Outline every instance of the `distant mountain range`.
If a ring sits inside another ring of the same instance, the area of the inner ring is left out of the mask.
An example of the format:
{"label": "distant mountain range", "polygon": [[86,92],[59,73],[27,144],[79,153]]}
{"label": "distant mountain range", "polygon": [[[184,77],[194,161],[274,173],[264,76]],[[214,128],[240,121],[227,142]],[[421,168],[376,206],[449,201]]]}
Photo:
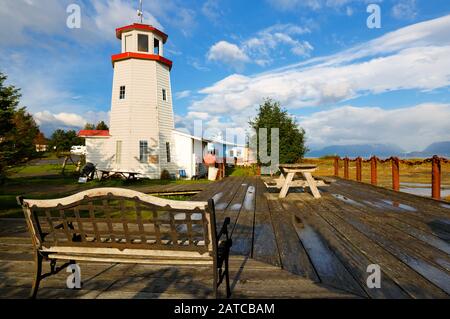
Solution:
{"label": "distant mountain range", "polygon": [[381,157],[386,157],[395,156],[407,158],[424,158],[436,155],[450,157],[450,141],[445,142],[438,142],[430,145],[422,151],[406,152],[398,146],[393,144],[370,144],[348,145],[333,145],[317,150],[313,150],[307,153],[305,157],[320,157],[330,155],[337,155],[343,157],[347,156],[350,157],[355,157],[359,156],[368,158],[374,155]]}

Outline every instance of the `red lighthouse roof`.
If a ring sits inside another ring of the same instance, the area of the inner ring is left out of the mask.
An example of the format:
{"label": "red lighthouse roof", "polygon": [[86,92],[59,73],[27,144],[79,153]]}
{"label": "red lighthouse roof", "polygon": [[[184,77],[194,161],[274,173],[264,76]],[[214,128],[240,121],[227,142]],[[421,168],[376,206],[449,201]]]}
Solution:
{"label": "red lighthouse roof", "polygon": [[80,130],[78,134],[79,137],[109,137],[109,130]]}
{"label": "red lighthouse roof", "polygon": [[122,33],[128,31],[133,30],[137,30],[150,31],[155,33],[162,37],[164,43],[167,41],[168,35],[161,31],[150,25],[142,24],[138,23],[134,23],[134,24],[122,27],[116,29],[116,35],[118,39],[121,39]]}

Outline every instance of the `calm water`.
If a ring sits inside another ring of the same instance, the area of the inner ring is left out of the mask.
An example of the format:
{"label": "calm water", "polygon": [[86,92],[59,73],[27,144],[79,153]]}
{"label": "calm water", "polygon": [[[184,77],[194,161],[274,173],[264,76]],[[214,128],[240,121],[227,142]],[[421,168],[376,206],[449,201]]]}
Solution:
{"label": "calm water", "polygon": [[[429,184],[413,183],[401,183],[400,185],[401,191],[412,194],[421,196],[430,197],[431,197],[431,185]],[[443,185],[441,188],[441,196],[444,197],[450,196],[450,185]]]}

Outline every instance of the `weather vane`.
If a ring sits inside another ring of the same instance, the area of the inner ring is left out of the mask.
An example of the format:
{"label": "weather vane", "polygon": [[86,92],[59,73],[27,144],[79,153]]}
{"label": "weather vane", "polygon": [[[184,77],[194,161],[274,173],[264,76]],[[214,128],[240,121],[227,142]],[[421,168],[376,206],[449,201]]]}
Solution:
{"label": "weather vane", "polygon": [[143,20],[143,16],[142,5],[142,0],[139,0],[139,9],[137,10],[137,14],[139,18],[140,16],[140,21],[142,24]]}

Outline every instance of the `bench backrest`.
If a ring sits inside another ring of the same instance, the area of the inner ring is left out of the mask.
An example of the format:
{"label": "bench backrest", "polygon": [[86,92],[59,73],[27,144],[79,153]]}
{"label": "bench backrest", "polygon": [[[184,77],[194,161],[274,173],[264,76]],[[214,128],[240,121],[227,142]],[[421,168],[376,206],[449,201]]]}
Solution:
{"label": "bench backrest", "polygon": [[207,202],[175,201],[156,197],[128,189],[116,188],[98,188],[81,192],[65,198],[46,200],[34,200],[18,198],[23,207],[29,230],[30,230],[35,248],[60,246],[77,247],[94,247],[128,249],[139,249],[195,251],[202,253],[215,251],[216,242],[211,239],[216,238],[214,206],[213,201]]}

